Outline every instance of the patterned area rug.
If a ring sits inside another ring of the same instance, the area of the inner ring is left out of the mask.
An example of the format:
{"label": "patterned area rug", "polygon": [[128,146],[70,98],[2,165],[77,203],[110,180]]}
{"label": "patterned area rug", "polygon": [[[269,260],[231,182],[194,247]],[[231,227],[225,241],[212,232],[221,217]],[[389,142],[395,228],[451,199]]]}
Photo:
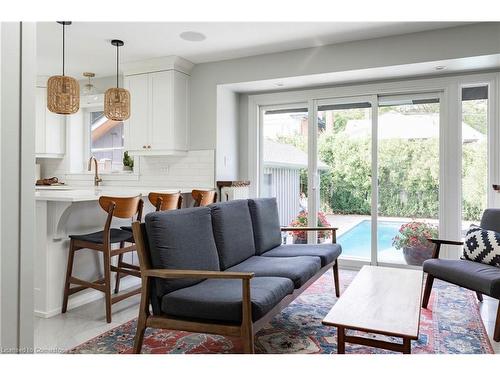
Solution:
{"label": "patterned area rug", "polygon": [[[419,341],[412,341],[412,353],[485,354],[493,351],[479,313],[477,301],[473,292],[436,280],[429,304],[429,309],[422,309]],[[321,320],[335,303],[332,274],[329,271],[255,335],[255,353],[282,354],[301,353],[336,353],[336,328],[323,326]],[[142,353],[199,353],[241,353],[242,347],[239,339],[213,335],[147,328]],[[134,319],[93,339],[70,350],[69,353],[131,353],[135,331],[136,320]],[[385,350],[346,343],[346,353],[368,354],[373,353],[393,353]],[[344,290],[354,277],[355,272],[342,270],[340,278]],[[357,332],[358,335],[397,342],[400,339]]]}

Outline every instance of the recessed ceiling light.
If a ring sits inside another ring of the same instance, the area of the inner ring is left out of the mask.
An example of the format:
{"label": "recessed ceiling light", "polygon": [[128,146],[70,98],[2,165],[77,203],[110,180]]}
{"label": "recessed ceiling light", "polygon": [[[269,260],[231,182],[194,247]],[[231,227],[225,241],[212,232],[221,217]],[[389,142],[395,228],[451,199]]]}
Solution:
{"label": "recessed ceiling light", "polygon": [[437,66],[436,65],[435,70],[440,71],[447,69],[447,67],[445,66]]}
{"label": "recessed ceiling light", "polygon": [[199,32],[191,31],[185,31],[187,32],[183,32],[179,35],[181,39],[188,41],[199,42],[197,41],[202,41],[206,39],[206,36],[203,34]]}

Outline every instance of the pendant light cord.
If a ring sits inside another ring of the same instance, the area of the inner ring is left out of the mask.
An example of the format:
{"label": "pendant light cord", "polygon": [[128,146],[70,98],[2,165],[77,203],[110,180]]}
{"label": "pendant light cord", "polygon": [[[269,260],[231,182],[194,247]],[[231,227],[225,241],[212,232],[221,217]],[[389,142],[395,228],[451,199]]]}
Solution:
{"label": "pendant light cord", "polygon": [[117,71],[116,80],[116,87],[119,88],[119,81],[118,83],[119,79],[119,47],[117,44],[117,56],[116,73]]}
{"label": "pendant light cord", "polygon": [[62,63],[62,74],[64,77],[65,73],[65,24],[63,24],[62,27]]}

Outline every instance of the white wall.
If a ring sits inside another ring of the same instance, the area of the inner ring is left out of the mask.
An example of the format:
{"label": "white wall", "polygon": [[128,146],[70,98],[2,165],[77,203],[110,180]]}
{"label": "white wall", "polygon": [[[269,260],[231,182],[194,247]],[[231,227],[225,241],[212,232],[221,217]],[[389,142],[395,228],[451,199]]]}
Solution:
{"label": "white wall", "polygon": [[[291,51],[195,65],[191,73],[191,104],[190,149],[216,148],[220,142],[218,127],[228,130],[226,120],[217,114],[222,110],[217,104],[219,94],[222,100],[227,96],[216,87],[224,84],[309,75],[433,61],[496,54],[500,53],[500,46],[498,42],[500,34],[500,23],[483,23],[453,28],[402,35]],[[232,138],[231,142],[237,142],[237,138]],[[218,172],[225,173],[217,166]],[[232,136],[238,133],[233,131]],[[235,109],[223,109],[232,111]]]}
{"label": "white wall", "polygon": [[216,146],[216,180],[234,180],[238,179],[239,154],[238,151],[239,116],[238,112],[239,106],[239,94],[232,91],[220,85],[217,89],[217,111]]}

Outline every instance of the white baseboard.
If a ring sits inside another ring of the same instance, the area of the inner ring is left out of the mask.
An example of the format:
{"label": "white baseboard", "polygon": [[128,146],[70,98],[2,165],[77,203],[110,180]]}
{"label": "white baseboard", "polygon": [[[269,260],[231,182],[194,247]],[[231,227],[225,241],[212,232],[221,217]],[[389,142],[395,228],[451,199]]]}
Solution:
{"label": "white baseboard", "polygon": [[[68,311],[81,306],[104,298],[104,294],[102,292],[95,290],[86,290],[69,297],[68,307]],[[123,290],[133,287],[140,286],[142,280],[136,277],[127,276],[120,280],[120,289]],[[47,311],[34,310],[34,317],[46,318],[50,318],[55,316],[61,314],[62,305],[57,308]]]}

